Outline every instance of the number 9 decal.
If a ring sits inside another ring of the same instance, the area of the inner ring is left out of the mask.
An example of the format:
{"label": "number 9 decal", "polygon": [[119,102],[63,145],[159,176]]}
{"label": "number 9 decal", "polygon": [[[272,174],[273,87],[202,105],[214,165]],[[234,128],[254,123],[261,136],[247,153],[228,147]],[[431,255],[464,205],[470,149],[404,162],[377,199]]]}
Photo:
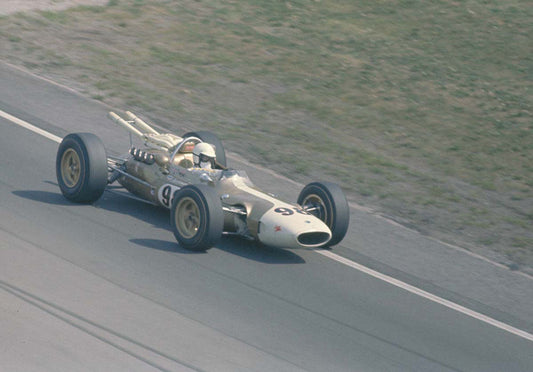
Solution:
{"label": "number 9 decal", "polygon": [[281,208],[276,208],[274,211],[277,213],[279,213],[284,216],[289,216],[294,214],[294,211],[292,209],[288,208],[287,208],[279,207]]}
{"label": "number 9 decal", "polygon": [[174,194],[175,192],[179,190],[179,187],[173,185],[167,184],[166,184],[159,188],[158,195],[158,199],[161,204],[166,208],[170,208]]}
{"label": "number 9 decal", "polygon": [[295,207],[292,208],[280,207],[274,210],[274,212],[279,213],[283,216],[290,216],[294,214],[295,212],[301,214],[308,215],[310,214],[302,209]]}

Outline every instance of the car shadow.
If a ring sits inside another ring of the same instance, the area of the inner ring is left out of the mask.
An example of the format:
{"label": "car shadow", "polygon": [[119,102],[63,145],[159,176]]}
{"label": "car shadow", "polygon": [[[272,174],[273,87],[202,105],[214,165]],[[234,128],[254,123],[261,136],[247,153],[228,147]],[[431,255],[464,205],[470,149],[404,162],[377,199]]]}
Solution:
{"label": "car shadow", "polygon": [[72,203],[63,197],[62,193],[56,193],[38,190],[18,190],[11,192],[15,195],[27,199],[44,203],[56,205],[70,205],[74,203]]}
{"label": "car shadow", "polygon": [[[225,235],[213,249],[218,249],[225,252],[248,259],[263,263],[272,264],[302,264],[306,261],[298,255],[291,251],[278,248],[263,246],[254,242],[248,241],[236,236],[229,236]],[[132,243],[152,249],[190,255],[197,255],[208,254],[209,251],[197,252],[187,250],[183,248],[175,241],[170,241],[158,239],[129,239]]]}
{"label": "car shadow", "polygon": [[272,264],[302,264],[307,262],[293,250],[291,250],[267,246],[257,242],[244,239],[238,236],[227,235],[222,238],[220,243],[216,245],[216,248],[231,254],[263,263]]}
{"label": "car shadow", "polygon": [[130,242],[137,245],[148,248],[168,252],[173,252],[175,253],[197,255],[205,254],[207,252],[196,252],[187,250],[183,248],[175,241],[171,241],[159,239],[143,238],[136,238],[132,239],[129,239]]}
{"label": "car shadow", "polygon": [[[11,192],[15,195],[27,199],[47,204],[63,206],[82,206],[84,205],[134,217],[155,227],[165,227],[168,223],[168,212],[161,208],[150,204],[134,200],[112,193],[106,191],[98,201],[94,203],[75,203],[68,200],[59,192],[53,192],[38,190],[17,190]],[[45,181],[48,183],[53,184],[51,181]]]}
{"label": "car shadow", "polygon": [[[247,240],[237,236],[224,235],[221,240],[213,249],[219,249],[228,253],[259,262],[270,264],[302,264],[306,261],[291,250],[265,246],[259,243]],[[163,208],[125,197],[118,194],[106,191],[96,203],[86,205],[116,213],[129,215],[158,228],[164,228],[170,231],[169,218],[169,212]],[[47,204],[63,206],[81,205],[68,200],[60,193],[38,190],[17,190],[12,192],[15,196]],[[129,241],[142,247],[181,254],[206,254],[206,252],[195,252],[184,249],[174,240],[170,241],[157,239],[135,239],[129,239]],[[51,180],[44,182],[54,184]]]}

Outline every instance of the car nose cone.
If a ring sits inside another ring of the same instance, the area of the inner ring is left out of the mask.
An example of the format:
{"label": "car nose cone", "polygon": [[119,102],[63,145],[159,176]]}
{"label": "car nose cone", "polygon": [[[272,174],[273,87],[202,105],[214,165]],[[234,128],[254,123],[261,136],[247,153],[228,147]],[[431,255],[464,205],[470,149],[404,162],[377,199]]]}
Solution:
{"label": "car nose cone", "polygon": [[283,214],[278,212],[273,208],[262,217],[260,221],[260,230],[257,236],[261,242],[267,245],[276,246],[284,248],[315,247],[320,247],[327,243],[331,237],[330,229],[319,219],[311,215],[302,213]]}

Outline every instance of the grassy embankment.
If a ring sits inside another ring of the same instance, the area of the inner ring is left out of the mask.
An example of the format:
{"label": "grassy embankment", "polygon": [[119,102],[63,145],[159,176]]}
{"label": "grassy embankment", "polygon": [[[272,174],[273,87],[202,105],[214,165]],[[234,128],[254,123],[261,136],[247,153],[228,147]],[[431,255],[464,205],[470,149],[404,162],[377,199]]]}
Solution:
{"label": "grassy embankment", "polygon": [[533,11],[527,1],[413,1],[296,0],[292,1],[175,1],[111,0],[105,7],[82,7],[62,12],[44,12],[0,17],[1,58],[62,81],[93,98],[143,114],[171,128],[187,127],[210,129],[218,133],[232,150],[302,182],[319,177],[336,179],[354,199],[422,232],[475,249],[511,265],[533,268],[533,137],[532,102],[533,46],[531,42]]}

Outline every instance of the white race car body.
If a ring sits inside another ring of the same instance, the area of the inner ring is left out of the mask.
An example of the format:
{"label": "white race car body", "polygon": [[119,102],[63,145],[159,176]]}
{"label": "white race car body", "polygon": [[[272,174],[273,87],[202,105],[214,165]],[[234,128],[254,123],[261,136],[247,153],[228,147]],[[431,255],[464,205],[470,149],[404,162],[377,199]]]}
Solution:
{"label": "white race car body", "polygon": [[[245,172],[227,168],[224,148],[218,138],[210,132],[190,132],[181,137],[168,133],[160,134],[133,114],[127,113],[131,120],[125,121],[114,113],[110,113],[111,118],[144,141],[144,145],[139,148],[132,147],[127,155],[118,158],[107,156],[100,139],[90,133],[77,133],[66,136],[60,146],[56,161],[58,181],[62,192],[68,199],[78,202],[92,202],[98,199],[108,185],[118,182],[136,198],[171,210],[171,223],[178,242],[186,248],[193,250],[204,250],[213,246],[222,234],[235,234],[272,246],[284,248],[319,247],[338,243],[344,236],[348,227],[349,209],[345,196],[337,185],[326,182],[309,184],[302,190],[297,204],[283,201],[272,195],[264,192],[254,186]],[[205,169],[194,166],[193,148],[203,142],[209,143],[216,151],[215,169]]]}
{"label": "white race car body", "polygon": [[[164,175],[156,163],[146,164],[137,160],[132,156],[124,164],[125,171],[132,177],[124,176],[118,177],[118,182],[134,195],[150,202],[169,208],[173,205],[173,197],[177,191],[187,184],[205,184],[214,189],[220,197],[224,211],[224,232],[258,240],[267,245],[287,248],[308,247],[317,247],[326,244],[331,236],[330,230],[326,224],[316,217],[305,211],[298,205],[285,202],[260,190],[253,185],[246,172],[233,170],[210,170],[198,168],[183,168],[178,165],[173,165],[167,168]],[[139,183],[136,179],[150,180],[149,185]]]}

